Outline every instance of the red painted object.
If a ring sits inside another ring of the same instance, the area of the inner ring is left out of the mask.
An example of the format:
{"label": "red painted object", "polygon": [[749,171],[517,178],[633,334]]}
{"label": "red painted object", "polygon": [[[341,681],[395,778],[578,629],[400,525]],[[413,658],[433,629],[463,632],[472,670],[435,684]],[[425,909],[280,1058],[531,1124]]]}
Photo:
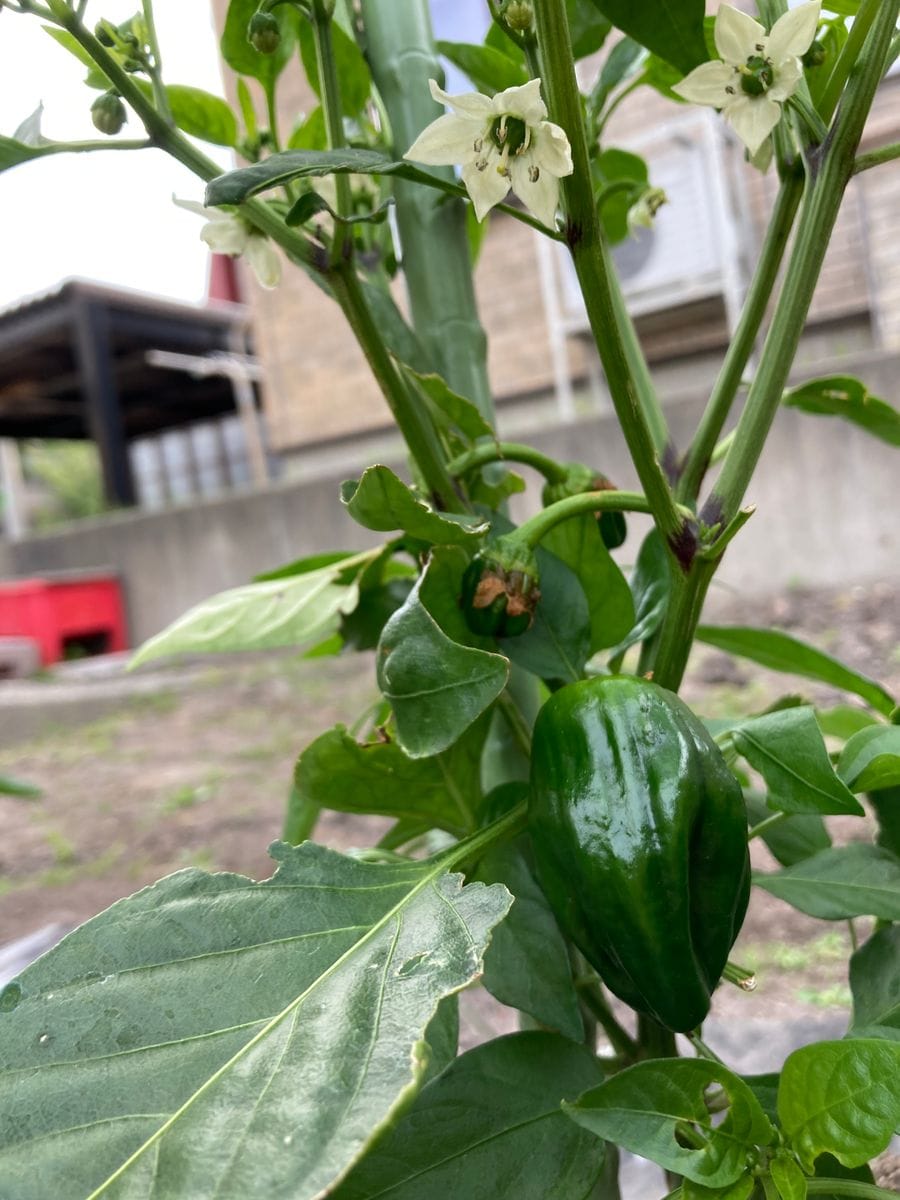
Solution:
{"label": "red painted object", "polygon": [[62,576],[0,581],[0,636],[29,637],[39,644],[42,666],[63,660],[68,645],[77,644],[93,653],[122,651],[129,648],[123,601],[119,581],[112,575],[72,572]]}

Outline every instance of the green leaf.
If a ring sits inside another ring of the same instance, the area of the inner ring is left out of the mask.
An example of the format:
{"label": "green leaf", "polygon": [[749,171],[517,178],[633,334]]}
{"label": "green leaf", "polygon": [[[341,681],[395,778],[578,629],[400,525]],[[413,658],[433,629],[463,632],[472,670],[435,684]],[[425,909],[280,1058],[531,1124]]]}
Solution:
{"label": "green leaf", "polygon": [[487,990],[502,1003],[527,1013],[541,1024],[577,1042],[583,1041],[584,1030],[572,976],[567,946],[544,894],[534,877],[526,855],[527,843],[521,842],[492,849],[479,863],[476,878],[486,883],[503,883],[515,899],[507,919],[495,929],[485,961],[483,983]]}
{"label": "green leaf", "polygon": [[590,616],[590,653],[615,644],[627,636],[635,621],[634,603],[627,581],[603,542],[597,522],[591,514],[560,523],[542,539],[542,546],[574,571],[587,599]]}
{"label": "green leaf", "polygon": [[421,1200],[444,1195],[449,1200],[579,1200],[590,1195],[602,1167],[603,1145],[568,1121],[560,1111],[560,1099],[574,1096],[601,1078],[600,1068],[588,1050],[551,1033],[527,1032],[496,1039],[465,1053],[419,1094],[409,1112],[332,1194],[334,1200]]}
{"label": "green leaf", "polygon": [[[768,828],[760,836],[777,861],[783,866],[790,866],[832,846],[831,838],[821,816],[815,813],[791,816]],[[757,793],[744,792],[749,825],[757,825],[772,815],[771,810],[765,802],[765,798]]]}
{"label": "green leaf", "polygon": [[[356,553],[344,551],[326,551],[301,558],[267,572],[260,573],[254,577],[254,582],[260,582],[290,578],[320,570],[348,559],[356,559]],[[353,578],[358,572],[353,563],[348,571],[349,578]]]}
{"label": "green leaf", "polygon": [[881,684],[855,671],[831,656],[780,631],[755,629],[749,627],[701,626],[697,630],[697,639],[729,653],[749,659],[767,668],[816,680],[859,695],[877,711],[889,717],[897,703]]}
{"label": "green leaf", "polygon": [[503,656],[455,643],[444,633],[420,600],[420,591],[428,573],[427,569],[405,603],[386,624],[378,647],[377,674],[379,687],[393,709],[400,744],[410,757],[417,759],[437,754],[451,746],[462,734],[493,702],[506,686],[510,665]]}
{"label": "green leaf", "polygon": [[731,737],[736,748],[764,778],[769,790],[768,804],[771,808],[793,813],[848,814],[863,816],[863,809],[833,769],[812,707],[802,706],[769,713],[743,722],[732,731]]}
{"label": "green leaf", "polygon": [[[238,130],[236,118],[227,102],[222,98],[198,88],[176,84],[165,87],[173,118],[177,126],[187,134],[217,145],[235,147],[238,142]],[[142,81],[138,81],[148,96],[152,96],[152,87]]]}
{"label": "green leaf", "polygon": [[870,793],[868,799],[877,819],[878,831],[876,843],[900,857],[900,786],[880,789]]}
{"label": "green leaf", "polygon": [[341,725],[317,738],[300,754],[295,771],[295,784],[300,795],[320,807],[343,812],[382,815],[444,829],[458,837],[474,830],[480,801],[480,764],[489,718],[476,721],[447,751],[428,758],[411,759],[396,742],[382,741],[360,744]]}
{"label": "green leaf", "polygon": [[612,91],[635,73],[646,55],[645,48],[629,37],[625,37],[616,43],[608,55],[590,95],[589,102],[592,111],[596,114],[600,113]]}
{"label": "green leaf", "polygon": [[68,148],[67,143],[51,142],[46,142],[36,146],[27,144],[8,137],[0,136],[0,172],[4,171],[28,161],[56,153],[66,152]]}
{"label": "green leaf", "polygon": [[745,1081],[759,1102],[765,1114],[773,1123],[777,1123],[777,1094],[780,1078],[780,1072],[772,1072],[763,1074],[743,1077]]}
{"label": "green leaf", "polygon": [[281,5],[271,12],[279,22],[281,37],[279,46],[273,54],[262,54],[249,42],[247,34],[250,21],[259,6],[259,0],[230,0],[220,45],[224,61],[239,75],[249,76],[258,80],[266,90],[273,88],[277,79],[292,57],[301,20],[299,12],[288,4]]}
{"label": "green leaf", "polygon": [[740,1177],[736,1183],[720,1188],[706,1188],[687,1179],[682,1180],[681,1191],[682,1195],[681,1200],[748,1200],[754,1191],[756,1181],[752,1175],[748,1173]]}
{"label": "green leaf", "polygon": [[850,376],[832,376],[811,381],[785,392],[782,404],[813,414],[842,417],[891,445],[900,446],[900,411],[885,401],[872,396],[862,382]]}
{"label": "green leaf", "polygon": [[675,84],[679,83],[683,77],[683,73],[655,54],[650,54],[646,60],[640,78],[641,83],[651,87],[666,99],[674,103],[682,105],[686,103],[679,95],[672,90]]}
{"label": "green leaf", "polygon": [[57,1197],[166,1195],[205,1200],[226,1196],[290,1195],[293,1200],[309,1200],[331,1189],[416,1093],[428,1055],[421,1042],[441,1000],[477,978],[491,928],[504,916],[510,901],[502,888],[462,884],[436,862],[371,866],[308,842],[299,847],[275,846],[279,871],[262,884],[238,875],[182,871],[117,904],[64,939],[4,990],[0,1002],[0,1177],[15,1200]]}
{"label": "green leaf", "polygon": [[[86,67],[92,74],[100,71],[89,53],[68,30],[46,25],[41,25],[42,30]],[[109,87],[110,81],[104,76],[102,86]]]}
{"label": "green leaf", "polygon": [[655,4],[635,3],[631,0],[595,0],[596,6],[619,29],[685,74],[709,59],[703,29],[705,9],[704,0],[658,0]]}
{"label": "green leaf", "polygon": [[394,578],[374,586],[360,589],[359,601],[355,608],[342,616],[340,630],[343,647],[358,651],[375,649],[385,625],[390,618],[405,602],[413,586],[412,579]]}
{"label": "green leaf", "polygon": [[838,764],[838,773],[853,792],[865,792],[900,786],[900,726],[893,725],[883,726],[879,725],[863,729],[850,738],[842,750]]}
{"label": "green leaf", "polygon": [[853,1000],[853,1016],[850,1033],[855,1036],[882,1037],[900,1040],[900,925],[891,925],[875,932],[851,957],[849,967],[849,979]]}
{"label": "green leaf", "polygon": [[478,91],[491,95],[508,88],[524,85],[529,77],[525,68],[500,50],[490,46],[444,41],[438,41],[436,45],[437,51],[465,74]]}
{"label": "green leaf", "polygon": [[392,175],[438,189],[452,195],[460,195],[460,188],[456,183],[428,173],[408,162],[395,160],[377,150],[346,148],[322,152],[312,150],[286,150],[269,156],[258,163],[229,172],[211,181],[206,189],[206,203],[211,206],[239,204],[248,198],[261,192],[282,186],[296,179],[325,176],[332,174],[359,174]]}
{"label": "green leaf", "polygon": [[[602,152],[592,164],[595,190],[598,194],[598,213],[607,236],[613,244],[624,241],[629,235],[628,213],[631,206],[648,185],[649,173],[646,161],[636,154],[615,147]],[[610,185],[615,185],[610,194],[605,194]],[[622,184],[630,185],[623,189]]]}
{"label": "green leaf", "polygon": [[471,401],[455,393],[441,376],[434,373],[422,374],[402,363],[404,373],[425,396],[445,427],[451,427],[469,444],[484,438],[495,440],[496,436],[493,428]]}
{"label": "green leaf", "polygon": [[635,609],[635,623],[632,629],[610,653],[610,668],[617,671],[627,649],[653,635],[659,627],[667,608],[671,586],[670,571],[666,549],[658,533],[654,528],[645,538],[640,549],[630,583]]}
{"label": "green leaf", "polygon": [[807,1192],[807,1180],[795,1159],[786,1153],[775,1155],[770,1164],[771,1176],[781,1200],[806,1200]]}
{"label": "green leaf", "polygon": [[601,49],[611,30],[611,21],[604,13],[604,6],[596,0],[565,0],[574,58],[577,60],[588,56]]}
{"label": "green leaf", "polygon": [[754,883],[811,916],[827,920],[838,920],[861,916],[872,916],[887,920],[900,920],[900,860],[884,848],[861,843],[853,843],[846,846],[829,849],[774,874],[754,873]]}
{"label": "green leaf", "polygon": [[900,1044],[868,1039],[850,1039],[840,1042],[821,1042],[802,1048],[789,1056],[783,1067],[778,1097],[778,1111],[783,1131],[807,1172],[812,1172],[815,1159],[822,1153],[830,1153],[846,1167],[859,1167],[886,1149],[900,1116],[900,1091],[897,1081],[900,1070]]}
{"label": "green leaf", "polygon": [[328,143],[324,112],[320,105],[314,108],[304,119],[298,123],[292,131],[287,143],[287,150],[312,150],[322,152],[326,151]]}
{"label": "green leaf", "polygon": [[342,486],[342,502],[353,519],[367,529],[382,531],[401,530],[415,538],[437,544],[472,545],[489,529],[488,523],[479,518],[464,514],[439,513],[418,496],[387,467],[377,465],[367,469],[359,480],[346,481]]}
{"label": "green leaf", "polygon": [[[575,682],[583,677],[585,663],[590,655],[591,620],[586,597],[576,574],[565,563],[539,546],[536,552],[539,574],[541,596],[535,610],[533,624],[525,633],[513,638],[498,639],[498,645],[514,664],[548,681]],[[495,518],[493,523],[499,527],[499,519]]]}
{"label": "green leaf", "polygon": [[859,707],[848,705],[837,705],[825,710],[816,709],[816,718],[823,735],[847,740],[860,730],[880,723],[877,718]]}
{"label": "green leaf", "polygon": [[[364,109],[371,93],[371,77],[367,63],[356,42],[335,20],[330,25],[332,48],[343,114],[347,117],[357,117]],[[321,100],[321,87],[314,35],[311,22],[302,20],[299,31],[300,51],[304,69],[310,86]]]}
{"label": "green leaf", "polygon": [[33,799],[38,798],[43,794],[42,789],[28,782],[9,776],[0,774],[0,795],[7,795],[25,799]]}
{"label": "green leaf", "polygon": [[254,583],[220,593],[198,604],[142,646],[131,660],[130,669],[157,658],[179,654],[217,653],[302,645],[333,631],[336,627],[341,614],[352,610],[358,601],[358,589],[353,578],[347,579],[348,562],[355,562],[359,568],[381,551],[375,549],[303,574]]}
{"label": "green leaf", "polygon": [[[723,1187],[736,1183],[745,1171],[747,1155],[756,1146],[769,1144],[775,1133],[749,1086],[722,1065],[701,1058],[644,1062],[626,1069],[602,1085],[584,1094],[575,1104],[562,1106],[571,1118],[601,1137],[706,1187]],[[724,1118],[714,1123],[704,1098],[710,1085],[720,1085],[730,1104]],[[682,1130],[693,1132],[703,1148],[688,1148]]]}

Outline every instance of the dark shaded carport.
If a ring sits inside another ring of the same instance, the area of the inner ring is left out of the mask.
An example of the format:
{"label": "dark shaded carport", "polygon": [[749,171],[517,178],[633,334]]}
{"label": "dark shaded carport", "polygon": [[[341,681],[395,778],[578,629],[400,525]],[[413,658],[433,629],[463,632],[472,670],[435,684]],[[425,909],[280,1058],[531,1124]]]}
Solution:
{"label": "dark shaded carport", "polygon": [[127,447],[132,439],[236,411],[232,382],[214,374],[201,378],[148,364],[147,351],[162,350],[200,357],[214,353],[245,352],[249,325],[248,311],[243,305],[219,302],[203,307],[196,307],[74,279],[52,291],[0,312],[0,438],[92,439],[98,447],[107,498],[116,505],[131,505],[137,500]]}

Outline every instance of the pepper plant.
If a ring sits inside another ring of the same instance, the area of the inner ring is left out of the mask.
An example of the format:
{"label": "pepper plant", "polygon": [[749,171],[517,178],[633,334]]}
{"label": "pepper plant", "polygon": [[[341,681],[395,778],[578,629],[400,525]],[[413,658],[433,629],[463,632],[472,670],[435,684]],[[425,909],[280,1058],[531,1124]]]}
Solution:
{"label": "pepper plant", "polygon": [[[704,597],[725,552],[739,554],[747,488],[780,404],[842,416],[897,445],[900,413],[846,377],[788,388],[789,372],[845,189],[853,176],[898,157],[898,145],[857,155],[875,92],[899,52],[897,0],[813,0],[788,11],[786,0],[760,0],[759,20],[725,5],[705,19],[703,0],[661,5],[604,0],[488,0],[492,22],[484,45],[432,44],[426,0],[230,0],[221,51],[238,78],[239,115],[222,100],[166,81],[150,0],[123,26],[103,19],[102,0],[1,0],[4,37],[29,18],[88,67],[96,141],[48,142],[32,119],[0,143],[0,168],[54,153],[163,147],[208,186],[185,202],[209,216],[202,234],[216,250],[250,257],[264,284],[276,284],[282,255],[340,307],[409,448],[408,479],[379,464],[343,486],[339,502],[381,545],[302,559],[200,605],[142,647],[135,662],[178,653],[304,645],[319,655],[374,649],[382,703],[352,731],[337,726],[302,750],[272,879],[184,870],[117,904],[68,936],[0,993],[0,1194],[7,1200],[96,1197],[474,1198],[583,1200],[618,1195],[618,1147],[656,1161],[683,1199],[882,1195],[868,1166],[900,1123],[900,739],[895,702],[881,684],[775,630],[700,625]],[[676,448],[613,269],[609,248],[665,200],[636,156],[610,152],[608,115],[652,88],[721,110],[757,167],[778,172],[778,192],[742,315],[690,445]],[[470,265],[489,212],[531,227],[569,252],[641,492],[618,490],[603,474],[602,453],[568,464],[497,436]],[[753,876],[755,885],[823,921],[863,921],[849,968],[854,1007],[848,1036],[795,1051],[776,1074],[743,1078],[706,1047],[701,1028],[716,986],[748,985],[748,973],[727,959],[748,904],[750,840],[760,837],[781,866]],[[706,723],[676,696],[695,638],[766,667],[843,688],[859,703],[821,712],[792,695],[756,716]],[[457,1054],[458,993],[476,983],[520,1014],[520,1031]],[[322,809],[388,817],[388,830],[371,850],[339,855],[313,840]],[[319,104],[289,131],[279,127],[278,81],[302,68]],[[632,512],[653,518],[628,582],[612,557]],[[518,463],[544,478],[541,512],[516,526],[506,503],[523,486]],[[849,845],[833,845],[824,816],[863,815],[863,793],[875,818]],[[437,50],[463,68],[478,90],[459,96],[444,92]],[[197,142],[231,145],[245,163],[223,176]],[[588,94],[580,93],[574,63],[603,49],[607,56]],[[410,318],[397,309],[389,282],[402,272]],[[734,431],[722,436],[747,377],[748,387]],[[771,320],[755,367],[749,365],[771,303]]]}

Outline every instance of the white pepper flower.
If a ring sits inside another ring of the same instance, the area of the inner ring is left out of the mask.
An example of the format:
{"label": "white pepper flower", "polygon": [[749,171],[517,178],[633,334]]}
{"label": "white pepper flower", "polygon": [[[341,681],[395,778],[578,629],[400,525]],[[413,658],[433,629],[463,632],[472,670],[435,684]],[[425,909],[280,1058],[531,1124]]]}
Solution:
{"label": "white pepper flower", "polygon": [[534,79],[521,86],[508,88],[491,98],[476,92],[451,97],[433,80],[429,81],[433,98],[452,108],[425,128],[403,157],[430,165],[462,165],[462,179],[472,201],[479,221],[512,190],[539,221],[553,228],[559,201],[559,179],[572,173],[571,149],[564,130],[546,119],[548,113],[540,94],[541,80]]}
{"label": "white pepper flower", "polygon": [[748,15],[726,4],[721,5],[716,16],[714,28],[715,43],[722,60],[703,63],[672,89],[685,100],[719,108],[752,155],[756,155],[781,118],[781,105],[796,91],[803,74],[801,59],[814,40],[821,8],[820,0],[810,0],[780,17],[768,34],[761,24]]}
{"label": "white pepper flower", "polygon": [[177,206],[206,218],[206,223],[200,231],[200,236],[212,252],[233,257],[244,256],[261,286],[269,290],[277,287],[281,279],[281,262],[274,246],[265,235],[253,229],[239,216],[214,208],[208,208],[202,204],[173,197],[173,201]]}

